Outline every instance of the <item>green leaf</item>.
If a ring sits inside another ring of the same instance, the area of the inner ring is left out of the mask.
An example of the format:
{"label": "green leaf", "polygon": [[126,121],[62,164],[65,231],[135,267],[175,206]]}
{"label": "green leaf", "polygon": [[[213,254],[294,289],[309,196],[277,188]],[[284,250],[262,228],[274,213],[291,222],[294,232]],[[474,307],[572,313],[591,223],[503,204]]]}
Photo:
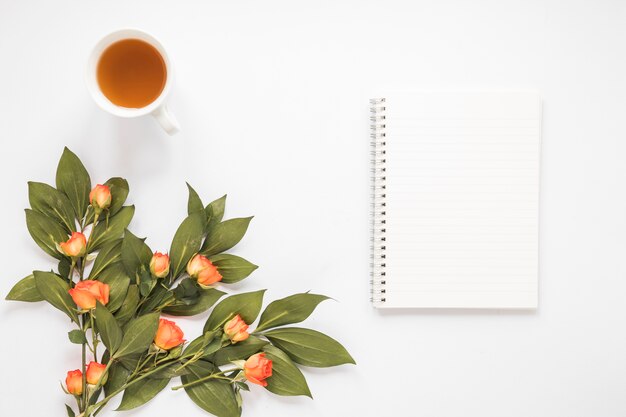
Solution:
{"label": "green leaf", "polygon": [[103,246],[99,252],[95,260],[91,271],[89,275],[90,279],[94,279],[94,277],[98,277],[102,271],[106,269],[110,266],[116,263],[121,261],[122,239],[117,239]]}
{"label": "green leaf", "polygon": [[205,312],[217,302],[225,293],[214,288],[200,290],[199,296],[196,302],[190,305],[175,305],[167,307],[163,311],[164,313],[176,316],[193,316]]}
{"label": "green leaf", "polygon": [[78,344],[83,344],[87,343],[87,340],[85,334],[82,330],[76,329],[69,331],[68,333],[68,337],[71,343]]}
{"label": "green leaf", "polygon": [[92,232],[92,238],[88,246],[88,252],[92,252],[115,240],[121,238],[132,219],[135,210],[134,206],[125,206],[115,216],[109,217],[108,222],[105,220],[99,222]]}
{"label": "green leaf", "polygon": [[102,341],[111,354],[115,354],[122,341],[123,335],[122,330],[114,317],[108,309],[99,302],[97,302],[95,314],[97,329],[101,335]]}
{"label": "green leaf", "polygon": [[202,202],[197,192],[193,189],[189,183],[186,183],[189,191],[188,206],[188,215],[198,211],[204,211],[204,207]]}
{"label": "green leaf", "polygon": [[122,305],[126,297],[130,282],[130,279],[127,275],[123,267],[119,262],[110,266],[100,273],[97,278],[100,281],[110,286],[109,302],[106,307],[112,312],[117,311]]}
{"label": "green leaf", "polygon": [[287,353],[294,362],[302,365],[314,367],[330,367],[348,363],[355,364],[354,360],[347,351],[340,343],[326,335],[315,330],[294,327],[277,329],[263,333],[271,342],[275,346]]}
{"label": "green leaf", "polygon": [[239,314],[244,321],[248,324],[254,323],[261,309],[263,300],[263,295],[266,290],[260,290],[260,291],[244,293],[231,296],[223,300],[214,308],[205,325],[203,332],[210,331],[221,327],[229,320],[236,315]]}
{"label": "green leaf", "polygon": [[71,268],[71,263],[70,258],[64,257],[59,261],[58,266],[58,273],[64,278],[69,281],[69,276]]}
{"label": "green leaf", "polygon": [[220,223],[223,218],[225,211],[225,206],[227,195],[225,195],[220,198],[215,200],[206,206],[205,210],[208,221],[208,230],[212,229],[215,225]]}
{"label": "green leaf", "polygon": [[309,317],[319,303],[330,298],[323,295],[304,293],[292,295],[282,299],[274,301],[268,305],[262,314],[256,331],[272,328],[288,324],[299,323]]}
{"label": "green leaf", "polygon": [[218,254],[220,255],[215,255],[210,258],[211,262],[215,265],[222,276],[222,283],[236,283],[248,277],[252,272],[258,268],[258,266],[251,263],[243,258],[229,254]]}
{"label": "green leaf", "polygon": [[236,381],[235,383],[239,389],[241,389],[245,391],[250,391],[250,390],[249,386],[245,383],[240,381]]}
{"label": "green leaf", "polygon": [[126,324],[134,315],[138,306],[139,300],[139,291],[137,285],[131,284],[128,288],[126,295],[122,304],[118,311],[115,314],[116,319],[120,325]]}
{"label": "green leaf", "polygon": [[72,408],[68,405],[66,403],[66,409],[68,416],[69,417],[75,417],[75,413]]}
{"label": "green leaf", "polygon": [[125,390],[121,403],[116,411],[130,410],[138,407],[146,403],[152,399],[168,385],[170,378],[160,379],[154,379],[146,378],[131,385]]}
{"label": "green leaf", "polygon": [[[126,200],[129,193],[129,185],[126,179],[118,177],[113,177],[106,181],[104,185],[106,185],[110,188],[111,196],[111,204],[109,208],[108,207],[109,216],[113,216],[119,212],[122,208]],[[104,213],[100,216],[106,216],[106,213]]]}
{"label": "green leaf", "polygon": [[70,233],[76,230],[75,212],[69,200],[65,194],[46,184],[37,182],[29,182],[29,201],[32,209],[52,218],[58,222],[64,227],[66,232]]}
{"label": "green leaf", "polygon": [[184,351],[184,356],[194,354],[203,349],[203,354],[202,358],[208,357],[214,353],[222,348],[222,342],[221,337],[216,337],[219,332],[206,332],[188,344]]}
{"label": "green leaf", "polygon": [[137,353],[142,353],[147,350],[150,345],[153,341],[158,328],[159,318],[159,312],[148,314],[131,321],[125,328],[123,338],[119,348],[113,356],[114,358],[118,358]]}
{"label": "green leaf", "polygon": [[201,249],[200,253],[208,257],[212,256],[230,249],[236,245],[244,236],[253,217],[248,217],[246,218],[236,218],[225,221],[215,225],[209,233]]}
{"label": "green leaf", "polygon": [[[185,387],[185,391],[195,404],[204,410],[218,417],[239,417],[241,414],[241,409],[238,405],[233,387],[227,382],[222,380],[211,379],[204,382],[195,384]],[[190,384],[219,370],[207,362],[199,361],[188,366],[189,374],[181,377],[183,384]]]}
{"label": "green leaf", "polygon": [[107,396],[114,392],[125,384],[131,372],[119,362],[113,362],[109,369],[108,374],[107,382],[104,386],[104,391]]}
{"label": "green leaf", "polygon": [[78,323],[78,319],[76,306],[68,292],[70,288],[69,283],[51,272],[35,271],[33,273],[37,289],[42,297],[53,306],[67,314],[74,322]]}
{"label": "green leaf", "polygon": [[124,233],[124,237],[122,241],[121,254],[122,263],[130,277],[134,277],[139,270],[142,265],[149,271],[149,264],[152,257],[152,252],[148,245],[145,242],[145,238],[139,238],[127,230]]}
{"label": "green leaf", "polygon": [[279,349],[270,345],[266,345],[263,349],[268,359],[272,360],[272,375],[266,379],[267,385],[266,389],[275,394],[283,396],[295,396],[304,395],[312,398],[306,379],[302,373],[287,355]]}
{"label": "green leaf", "polygon": [[151,275],[151,274],[144,266],[140,266],[140,271],[138,271],[137,276],[139,279],[139,288],[141,296],[146,297],[149,295],[156,285],[157,279]]}
{"label": "green leaf", "polygon": [[6,300],[10,300],[28,302],[36,302],[44,300],[39,292],[36,287],[34,276],[31,274],[21,280],[16,284],[14,286],[6,297]]}
{"label": "green leaf", "polygon": [[138,353],[140,354],[133,354],[119,358],[115,360],[120,362],[124,367],[132,372],[136,369],[139,364],[144,358],[143,353]]}
{"label": "green leaf", "polygon": [[222,366],[236,360],[245,360],[256,353],[260,352],[267,342],[254,336],[250,336],[245,340],[232,345],[230,345],[221,349],[215,353],[211,361],[218,366]]}
{"label": "green leaf", "polygon": [[42,250],[51,256],[60,260],[65,256],[57,250],[57,244],[67,241],[69,237],[65,230],[60,224],[48,217],[38,212],[26,208],[25,212],[28,231],[33,239]]}
{"label": "green leaf", "polygon": [[56,187],[68,197],[78,219],[82,219],[85,215],[89,202],[89,194],[91,190],[91,181],[88,173],[84,166],[78,157],[66,147],[62,155],[57,168],[56,177]]}
{"label": "green leaf", "polygon": [[[154,289],[150,294],[144,301],[139,310],[139,316],[150,312],[157,311],[161,310],[172,302],[174,298],[171,291],[167,288],[162,285],[157,285]],[[141,292],[141,284],[140,286],[140,294]]]}
{"label": "green leaf", "polygon": [[204,230],[206,223],[206,219],[203,213],[196,212],[188,216],[179,227],[174,237],[170,250],[171,269],[173,279],[178,278],[179,274],[185,269],[186,265],[193,255],[197,253],[201,245],[204,234]]}
{"label": "green leaf", "polygon": [[191,305],[195,304],[200,296],[201,289],[197,283],[193,279],[189,278],[185,278],[174,288],[173,293],[177,303],[181,305]]}

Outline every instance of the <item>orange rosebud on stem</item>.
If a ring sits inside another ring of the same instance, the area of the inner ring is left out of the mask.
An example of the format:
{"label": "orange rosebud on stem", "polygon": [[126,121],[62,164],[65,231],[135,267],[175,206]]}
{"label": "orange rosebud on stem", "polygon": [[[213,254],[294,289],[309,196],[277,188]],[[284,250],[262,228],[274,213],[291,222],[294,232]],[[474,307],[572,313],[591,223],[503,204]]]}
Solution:
{"label": "orange rosebud on stem", "polygon": [[167,254],[163,254],[159,252],[155,252],[150,262],[150,270],[153,275],[158,278],[162,278],[166,277],[169,273],[170,263],[170,259]]}
{"label": "orange rosebud on stem", "polygon": [[96,307],[96,301],[99,301],[102,305],[106,305],[109,301],[109,293],[110,289],[108,284],[105,284],[99,281],[91,280],[85,280],[76,283],[75,287],[69,290],[68,292],[79,308],[83,310],[90,310]]}
{"label": "orange rosebud on stem", "polygon": [[82,233],[78,232],[73,232],[70,238],[65,242],[60,243],[59,246],[61,252],[67,256],[74,258],[83,256],[86,254],[86,250],[87,242],[85,237]]}
{"label": "orange rosebud on stem", "polygon": [[182,344],[185,342],[183,331],[172,321],[164,319],[160,319],[158,329],[153,343],[159,348],[163,350],[169,350]]}
{"label": "orange rosebud on stem", "polygon": [[249,358],[244,365],[244,375],[249,382],[260,385],[264,387],[268,385],[266,379],[272,375],[272,361],[266,358],[265,353],[257,353]]}
{"label": "orange rosebud on stem", "polygon": [[198,283],[204,286],[209,286],[222,280],[222,276],[217,269],[209,259],[202,255],[197,254],[187,263],[187,272],[189,276],[197,280]]}
{"label": "orange rosebud on stem", "polygon": [[249,327],[241,317],[239,314],[234,317],[225,324],[223,329],[225,334],[227,335],[233,344],[245,340],[249,337],[248,328]]}
{"label": "orange rosebud on stem", "polygon": [[96,213],[100,213],[101,211],[109,208],[111,204],[111,198],[112,200],[110,189],[107,185],[98,184],[92,190],[89,195],[89,200]]}
{"label": "orange rosebud on stem", "polygon": [[106,382],[106,375],[105,373],[106,369],[106,365],[100,364],[96,362],[92,361],[88,365],[86,372],[86,380],[88,384],[92,385],[96,385],[100,382],[101,385]]}
{"label": "orange rosebud on stem", "polygon": [[82,394],[83,387],[82,382],[82,371],[78,370],[68,371],[67,376],[65,381],[66,383],[66,387],[68,392],[73,395],[78,396]]}

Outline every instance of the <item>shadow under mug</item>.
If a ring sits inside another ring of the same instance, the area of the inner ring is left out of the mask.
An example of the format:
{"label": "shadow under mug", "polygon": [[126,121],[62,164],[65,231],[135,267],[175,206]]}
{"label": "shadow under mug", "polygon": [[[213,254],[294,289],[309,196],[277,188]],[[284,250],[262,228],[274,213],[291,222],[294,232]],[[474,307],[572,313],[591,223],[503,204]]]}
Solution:
{"label": "shadow under mug", "polygon": [[[177,120],[168,110],[165,100],[171,88],[173,75],[171,63],[165,50],[160,42],[153,36],[143,31],[136,29],[121,29],[104,36],[94,47],[88,60],[86,72],[86,80],[87,86],[93,98],[100,108],[116,116],[127,118],[141,117],[148,114],[152,115],[169,135],[174,135],[179,131],[180,127]],[[126,39],[138,39],[148,43],[154,47],[162,57],[166,67],[167,75],[166,81],[162,91],[158,98],[145,107],[139,108],[128,108],[119,106],[111,102],[102,92],[97,77],[97,69],[100,58],[103,53],[111,44]]]}

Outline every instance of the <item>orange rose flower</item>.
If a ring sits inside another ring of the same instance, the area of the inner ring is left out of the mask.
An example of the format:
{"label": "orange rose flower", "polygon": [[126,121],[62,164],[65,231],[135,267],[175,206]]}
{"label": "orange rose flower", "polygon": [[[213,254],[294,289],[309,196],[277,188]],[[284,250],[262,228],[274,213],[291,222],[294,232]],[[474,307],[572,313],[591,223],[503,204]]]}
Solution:
{"label": "orange rose flower", "polygon": [[89,200],[92,206],[97,213],[109,207],[111,203],[111,194],[110,189],[107,185],[97,184],[89,194]]}
{"label": "orange rose flower", "polygon": [[106,381],[106,374],[105,376],[106,365],[100,364],[96,362],[92,361],[88,365],[86,372],[86,379],[88,384],[93,385],[97,385],[101,378],[102,378],[101,384],[104,384]]}
{"label": "orange rose flower", "polygon": [[170,263],[170,259],[167,254],[163,254],[159,252],[155,252],[150,262],[150,270],[153,275],[158,278],[162,278],[166,277],[169,273]]}
{"label": "orange rose flower", "polygon": [[160,319],[158,329],[154,340],[154,344],[158,347],[163,350],[169,350],[180,345],[185,342],[183,331],[173,322],[165,319]]}
{"label": "orange rose flower", "polygon": [[83,257],[86,253],[86,246],[87,244],[85,236],[79,232],[73,232],[70,238],[65,242],[60,243],[59,246],[64,254],[71,257]]}
{"label": "orange rose flower", "polygon": [[71,394],[78,396],[82,394],[83,385],[82,384],[82,371],[78,370],[68,371],[66,379],[66,385],[67,391]]}
{"label": "orange rose flower", "polygon": [[272,375],[272,361],[266,358],[264,353],[259,353],[252,356],[245,362],[244,369],[244,375],[249,382],[260,385],[264,387],[267,386],[267,381],[264,380]]}
{"label": "orange rose flower", "polygon": [[247,331],[249,326],[243,320],[240,315],[236,315],[236,316],[227,322],[224,327],[224,332],[230,339],[233,344],[247,339],[249,337],[249,333]]}
{"label": "orange rose flower", "polygon": [[76,283],[75,287],[68,291],[73,300],[81,310],[89,310],[95,308],[96,304],[96,300],[105,306],[109,301],[109,285],[93,280],[86,280]]}
{"label": "orange rose flower", "polygon": [[202,255],[197,254],[187,263],[187,273],[193,278],[197,279],[198,283],[204,286],[208,286],[213,284],[222,280],[222,277],[218,270],[209,259]]}

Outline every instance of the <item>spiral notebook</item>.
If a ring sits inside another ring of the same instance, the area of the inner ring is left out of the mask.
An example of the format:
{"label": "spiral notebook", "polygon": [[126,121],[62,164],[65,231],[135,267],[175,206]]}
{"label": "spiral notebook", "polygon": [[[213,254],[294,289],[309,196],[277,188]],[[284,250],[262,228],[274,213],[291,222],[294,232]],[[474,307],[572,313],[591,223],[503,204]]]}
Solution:
{"label": "spiral notebook", "polygon": [[533,309],[538,305],[538,206],[542,100],[536,92],[429,92],[387,95],[371,100],[371,121],[373,189],[372,203],[373,207],[371,291],[373,306],[381,308],[500,308]]}

